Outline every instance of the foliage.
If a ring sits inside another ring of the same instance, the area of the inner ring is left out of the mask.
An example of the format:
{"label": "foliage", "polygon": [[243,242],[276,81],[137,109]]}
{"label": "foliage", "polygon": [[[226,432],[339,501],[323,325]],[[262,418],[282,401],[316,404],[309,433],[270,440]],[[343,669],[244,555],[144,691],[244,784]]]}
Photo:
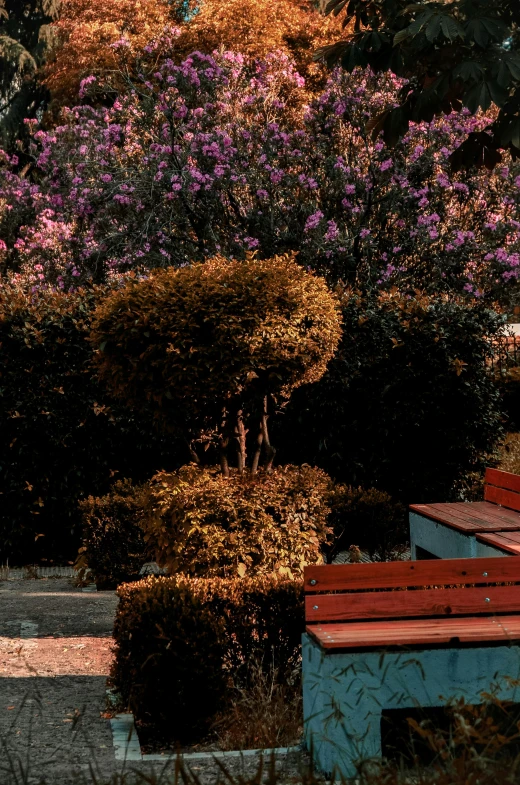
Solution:
{"label": "foliage", "polygon": [[503,405],[506,417],[506,427],[508,431],[520,431],[520,369],[514,367],[507,370],[505,374],[501,373],[497,374],[497,382],[502,395]]}
{"label": "foliage", "polygon": [[96,498],[91,496],[79,502],[83,543],[79,551],[79,566],[84,570],[88,569],[98,589],[114,588],[125,581],[136,579],[144,562],[151,558],[143,538],[142,522],[147,501],[147,485],[134,486],[130,480],[117,480],[105,496]]}
{"label": "foliage", "polygon": [[466,142],[451,158],[455,166],[478,164],[492,169],[502,158],[497,150],[507,148],[516,158],[520,153],[520,57],[518,29],[520,24],[520,10],[515,0],[501,0],[491,3],[486,0],[455,0],[448,4],[425,0],[411,4],[406,0],[329,0],[327,9],[337,14],[346,9],[346,21],[350,26],[350,33],[345,40],[324,48],[317,54],[330,64],[339,62],[348,70],[369,65],[374,71],[389,70],[409,80],[394,105],[389,104],[370,122],[375,136],[383,129],[386,143],[393,144],[408,131],[410,122],[431,121],[433,116],[467,107],[471,112],[486,111],[492,106],[498,109],[495,121],[488,131],[471,131]]}
{"label": "foliage", "polygon": [[235,442],[239,469],[246,466],[246,422],[251,422],[256,442],[253,471],[257,470],[262,448],[269,466],[273,457],[267,431],[268,403],[287,397],[297,387],[321,378],[338,344],[341,332],[338,305],[324,281],[301,268],[290,255],[266,260],[229,261],[219,256],[201,264],[161,271],[142,281],[132,280],[101,303],[97,310],[91,336],[100,375],[113,393],[134,408],[153,405],[158,418],[164,425],[184,431],[193,441],[203,432],[217,431],[219,437],[222,471],[228,472],[228,448]]}
{"label": "foliage", "polygon": [[490,361],[494,351],[492,339],[501,331],[502,318],[478,304],[471,308],[440,297],[428,297],[419,293],[402,295],[397,292],[368,298],[346,291],[343,304],[344,338],[323,379],[314,386],[296,391],[286,410],[285,420],[279,419],[282,432],[274,435],[281,443],[280,462],[299,459],[322,467],[336,479],[357,486],[373,486],[406,503],[429,503],[457,499],[459,485],[470,472],[483,470],[502,433],[500,392],[491,374]]}
{"label": "foliage", "polygon": [[[44,82],[51,93],[53,109],[66,104],[70,105],[76,103],[82,79],[91,76],[110,78],[117,70],[116,48],[123,42],[129,53],[136,54],[153,39],[170,26],[179,22],[190,12],[190,2],[171,2],[167,0],[140,0],[139,4],[131,0],[113,0],[109,4],[90,0],[64,0],[60,19],[52,25],[55,42],[52,54],[46,62]],[[124,89],[123,79],[112,83],[112,88]]]}
{"label": "foliage", "polygon": [[250,663],[263,663],[266,669],[276,668],[283,682],[299,662],[301,637],[304,627],[303,584],[298,581],[271,577],[236,579],[192,579],[178,576],[169,578],[151,578],[118,587],[119,603],[114,627],[115,657],[112,674],[113,684],[140,720],[152,720],[163,732],[166,728],[176,740],[194,740],[203,730],[202,721],[208,722],[223,708],[233,695],[233,688],[247,685],[251,675]]}
{"label": "foliage", "polygon": [[520,266],[520,224],[517,219],[520,196],[520,164],[511,163],[491,173],[474,170],[460,179],[450,171],[449,156],[471,130],[484,129],[491,119],[457,112],[428,124],[414,125],[393,150],[367,134],[366,123],[371,113],[396,100],[402,82],[387,75],[375,77],[368,72],[334,72],[326,89],[301,117],[305,87],[287,57],[273,55],[258,63],[227,53],[211,57],[195,53],[178,67],[171,58],[160,59],[152,47],[151,62],[135,92],[119,97],[109,109],[75,108],[54,132],[36,132],[32,153],[36,162],[32,178],[15,172],[17,161],[7,160],[0,174],[0,256],[4,255],[4,269],[19,272],[35,286],[46,282],[68,289],[83,281],[103,280],[131,269],[142,272],[154,267],[179,266],[219,254],[238,259],[254,248],[264,258],[298,249],[300,263],[364,288],[416,288],[490,299],[515,297]]}
{"label": "foliage", "polygon": [[4,285],[0,290],[0,342],[2,349],[2,367],[0,371],[0,489],[2,501],[0,513],[0,562],[25,563],[45,557],[65,561],[74,557],[79,544],[79,520],[77,501],[89,494],[105,494],[118,473],[141,480],[150,476],[161,466],[175,468],[171,439],[168,444],[153,432],[151,417],[130,413],[113,404],[95,378],[91,365],[92,352],[87,341],[92,313],[97,302],[105,293],[102,289],[65,294],[54,292],[30,292]]}
{"label": "foliage", "polygon": [[23,123],[25,119],[37,117],[46,103],[46,91],[42,89],[38,82],[38,71],[44,61],[51,39],[50,23],[58,18],[62,0],[0,0],[0,145],[12,148],[16,140],[23,135]]}
{"label": "foliage", "polygon": [[500,448],[498,467],[500,470],[510,472],[514,474],[520,474],[520,434],[516,431],[507,433],[503,443]]}
{"label": "foliage", "polygon": [[328,554],[329,562],[339,552],[348,550],[354,544],[368,553],[372,560],[386,561],[396,549],[401,548],[408,538],[408,528],[407,511],[404,505],[393,500],[386,492],[371,488],[366,489],[339,485],[331,497],[331,514],[328,520],[333,529],[334,535],[333,545]]}
{"label": "foliage", "polygon": [[232,577],[275,573],[302,576],[304,564],[320,563],[322,559],[320,548],[327,540],[331,530],[327,525],[327,499],[332,489],[330,479],[323,471],[306,466],[279,466],[271,473],[260,473],[254,476],[233,472],[225,478],[217,467],[202,469],[190,464],[172,475],[161,471],[151,482],[151,498],[144,526],[146,543],[155,552],[158,563],[170,572],[209,577]]}
{"label": "foliage", "polygon": [[84,0],[66,0],[61,17],[52,27],[56,42],[52,58],[48,60],[45,70],[45,83],[51,92],[54,108],[76,102],[82,79],[93,76],[110,84],[110,91],[125,92],[129,84],[118,72],[118,52],[124,46],[126,74],[135,77],[139,73],[143,48],[155,39],[160,39],[173,24],[180,27],[174,51],[174,61],[179,62],[194,51],[210,54],[216,49],[232,49],[250,57],[264,57],[275,50],[294,57],[298,70],[314,84],[324,80],[325,70],[312,61],[315,47],[331,43],[341,30],[341,22],[331,17],[326,19],[306,0],[208,0],[196,3],[184,0],[174,3],[167,0],[143,0],[138,4],[129,0],[114,0],[110,5]]}
{"label": "foliage", "polygon": [[315,48],[331,43],[341,30],[341,21],[333,17],[324,18],[310,0],[201,0],[198,12],[183,28],[176,47],[185,57],[195,50],[208,54],[219,49],[236,51],[247,57],[262,58],[273,52],[280,52],[294,59],[298,71],[313,84],[322,80],[323,70],[312,61]]}

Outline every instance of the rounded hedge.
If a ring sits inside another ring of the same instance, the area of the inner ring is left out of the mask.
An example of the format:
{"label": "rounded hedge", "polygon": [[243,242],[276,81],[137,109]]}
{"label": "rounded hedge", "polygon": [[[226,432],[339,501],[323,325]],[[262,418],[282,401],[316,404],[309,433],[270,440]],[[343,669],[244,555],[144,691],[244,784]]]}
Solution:
{"label": "rounded hedge", "polygon": [[151,401],[164,424],[181,426],[198,419],[199,429],[207,416],[218,422],[225,407],[235,400],[242,406],[267,395],[287,397],[294,388],[321,378],[341,338],[341,317],[337,301],[323,280],[298,265],[291,254],[264,260],[231,261],[219,256],[202,264],[156,271],[144,280],[133,280],[98,306],[91,334],[92,345],[97,349],[96,361],[99,373],[112,393],[137,409]]}

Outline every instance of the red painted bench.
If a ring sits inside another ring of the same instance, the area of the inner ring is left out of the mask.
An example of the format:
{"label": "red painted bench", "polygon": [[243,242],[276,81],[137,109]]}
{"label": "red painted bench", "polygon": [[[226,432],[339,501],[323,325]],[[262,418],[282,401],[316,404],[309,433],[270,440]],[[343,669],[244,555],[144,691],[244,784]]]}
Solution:
{"label": "red painted bench", "polygon": [[[303,640],[303,681],[305,738],[319,768],[329,775],[334,770],[346,777],[356,776],[355,760],[381,756],[381,716],[383,711],[414,706],[440,706],[450,699],[464,696],[469,703],[482,703],[482,692],[489,691],[496,675],[517,677],[520,666],[520,590],[520,557],[464,559],[317,566],[305,568],[306,633]],[[517,689],[505,681],[502,698],[518,702]]]}
{"label": "red painted bench", "polygon": [[[495,469],[487,469],[485,477],[484,501],[467,503],[447,503],[410,505],[410,535],[412,559],[509,555],[509,553],[520,553],[520,546],[516,551],[511,543],[516,542],[520,545],[520,476]],[[499,535],[498,539],[490,536]]]}

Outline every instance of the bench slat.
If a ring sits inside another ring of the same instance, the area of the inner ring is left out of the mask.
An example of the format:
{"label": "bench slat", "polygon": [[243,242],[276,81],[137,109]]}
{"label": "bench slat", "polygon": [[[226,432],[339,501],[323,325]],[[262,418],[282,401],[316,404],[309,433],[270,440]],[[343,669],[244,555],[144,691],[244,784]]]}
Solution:
{"label": "bench slat", "polygon": [[520,532],[509,532],[505,533],[499,532],[498,533],[486,534],[481,534],[477,535],[477,540],[486,544],[499,547],[512,553],[520,554]]}
{"label": "bench slat", "polygon": [[480,530],[479,526],[466,520],[451,514],[446,510],[439,511],[434,504],[411,504],[410,510],[425,517],[430,518],[446,525],[464,532],[473,533]]}
{"label": "bench slat", "polygon": [[520,513],[510,510],[506,510],[514,517],[505,519],[500,516],[500,512],[503,508],[494,504],[488,503],[489,509],[484,511],[479,508],[475,509],[472,503],[446,503],[429,505],[431,509],[435,510],[442,514],[447,513],[451,516],[459,518],[475,526],[474,532],[482,531],[484,532],[498,530],[520,530]]}
{"label": "bench slat", "polygon": [[503,525],[501,530],[515,530],[518,526],[520,531],[520,512],[496,505],[486,501],[471,502],[472,510],[476,513],[483,513],[486,517],[499,519]]}
{"label": "bench slat", "polygon": [[488,468],[485,474],[485,482],[491,485],[508,490],[520,493],[520,475],[496,469]]}
{"label": "bench slat", "polygon": [[508,508],[519,511],[520,509],[520,494],[516,493],[512,491],[500,488],[490,485],[484,485],[484,500],[501,505]]}
{"label": "bench slat", "polygon": [[354,622],[347,624],[318,626],[314,625],[307,627],[307,632],[326,650],[337,649],[382,648],[394,645],[404,646],[445,644],[461,642],[466,643],[520,641],[520,616],[503,616],[497,617],[456,618],[425,620],[409,620],[394,622]]}
{"label": "bench slat", "polygon": [[330,621],[393,619],[400,617],[439,616],[453,616],[458,615],[520,612],[520,586],[503,586],[501,587],[480,587],[457,589],[439,589],[407,591],[363,592],[352,594],[332,594],[317,596],[306,595],[306,619],[308,623]]}
{"label": "bench slat", "polygon": [[[507,558],[499,557],[472,559],[452,559],[360,564],[332,565],[318,565],[305,567],[304,585],[306,592],[322,592],[387,588],[400,588],[431,585],[435,586],[466,583],[520,581],[520,556]],[[483,572],[487,572],[488,576],[483,576]]]}

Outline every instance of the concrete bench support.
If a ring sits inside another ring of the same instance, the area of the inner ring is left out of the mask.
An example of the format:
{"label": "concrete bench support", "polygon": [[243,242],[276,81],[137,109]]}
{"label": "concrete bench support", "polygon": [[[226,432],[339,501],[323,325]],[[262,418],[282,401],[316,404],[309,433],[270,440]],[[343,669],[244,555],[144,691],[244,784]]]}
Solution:
{"label": "concrete bench support", "polygon": [[308,749],[312,749],[315,763],[325,774],[348,778],[357,776],[356,761],[381,758],[381,715],[384,710],[394,709],[444,706],[448,700],[464,697],[467,703],[482,704],[482,692],[489,691],[498,679],[500,688],[497,694],[501,699],[520,703],[520,689],[501,677],[520,678],[520,647],[516,645],[493,645],[470,648],[443,648],[393,652],[333,650],[326,652],[306,633],[303,637],[303,694],[305,741]]}
{"label": "concrete bench support", "polygon": [[476,535],[464,533],[426,517],[421,516],[411,511],[409,515],[411,559],[415,561],[418,557],[418,548],[419,548],[438,558],[469,558],[477,556]]}

